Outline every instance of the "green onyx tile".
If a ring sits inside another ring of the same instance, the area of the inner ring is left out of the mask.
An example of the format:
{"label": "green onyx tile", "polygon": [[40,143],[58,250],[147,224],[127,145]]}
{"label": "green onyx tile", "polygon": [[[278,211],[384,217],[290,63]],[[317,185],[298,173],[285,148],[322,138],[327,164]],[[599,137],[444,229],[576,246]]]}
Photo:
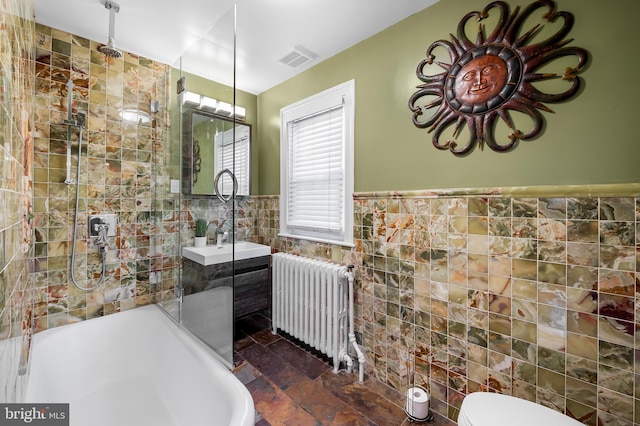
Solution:
{"label": "green onyx tile", "polygon": [[395,318],[399,318],[400,314],[399,304],[393,303],[388,302],[387,305],[386,314],[390,316]]}
{"label": "green onyx tile", "polygon": [[540,217],[549,218],[565,218],[567,209],[567,200],[564,198],[540,198],[538,201],[539,211],[538,213]]}
{"label": "green onyx tile", "polygon": [[469,361],[467,364],[467,371],[468,379],[475,382],[480,383],[485,383],[487,379],[488,369],[486,366],[473,362]]}
{"label": "green onyx tile", "polygon": [[610,245],[632,246],[635,245],[635,223],[632,221],[624,222],[602,221],[599,223],[600,239],[600,243]]}
{"label": "green onyx tile", "polygon": [[537,402],[542,405],[560,412],[565,413],[565,399],[564,395],[560,395],[553,390],[539,387],[536,392],[537,396]]}
{"label": "green onyx tile", "polygon": [[449,198],[447,203],[448,205],[447,214],[451,216],[462,216],[466,217],[468,214],[468,199],[464,198]]}
{"label": "green onyx tile", "polygon": [[593,384],[571,377],[566,377],[566,396],[570,399],[591,407],[596,407],[597,401],[597,386]]}
{"label": "green onyx tile", "polygon": [[[470,290],[471,295],[471,291],[475,291],[484,292],[488,291],[488,274],[480,272],[469,272],[467,278],[468,286]],[[470,301],[471,303],[471,297],[469,297]]]}
{"label": "green onyx tile", "polygon": [[430,326],[432,331],[437,331],[442,333],[446,333],[447,331],[447,321],[444,317],[436,315],[431,315],[431,321]]}
{"label": "green onyx tile", "polygon": [[588,221],[575,220],[567,222],[567,241],[587,243],[595,243],[599,242],[599,226],[598,222],[594,220]]}
{"label": "green onyx tile", "polygon": [[[482,242],[488,244],[488,250],[484,250],[484,245],[482,249],[473,250],[476,253],[485,253],[487,252],[492,255],[505,256],[514,255],[514,251],[512,245],[512,239],[509,237],[503,237],[495,236],[497,237],[482,238]],[[471,243],[472,239],[470,236],[470,245],[469,249],[471,253]],[[474,244],[475,247],[480,244]],[[474,241],[478,239],[475,237]]]}
{"label": "green onyx tile", "polygon": [[600,198],[600,219],[604,220],[627,221],[635,219],[635,199],[632,197],[621,197],[617,198]]}
{"label": "green onyx tile", "polygon": [[588,359],[594,360],[598,360],[598,342],[596,338],[569,332],[568,331],[567,336],[566,353]]}
{"label": "green onyx tile", "polygon": [[555,372],[560,374],[564,374],[565,370],[565,353],[538,346],[538,366]]}
{"label": "green onyx tile", "polygon": [[473,197],[468,199],[468,216],[487,216],[489,211],[489,199],[482,197]]}
{"label": "green onyx tile", "polygon": [[636,271],[636,247],[600,245],[600,266],[606,268],[625,271]]}
{"label": "green onyx tile", "polygon": [[550,284],[546,283],[540,283],[538,289],[538,302],[541,304],[564,308],[566,307],[567,299],[566,291],[567,287],[563,285]]}
{"label": "green onyx tile", "polygon": [[468,307],[473,308],[484,311],[488,310],[488,293],[480,291],[474,290],[469,290],[469,302]]}
{"label": "green onyx tile", "polygon": [[458,304],[466,304],[467,300],[467,293],[468,293],[467,289],[459,286],[453,285],[449,287],[448,296],[448,300],[453,303]]}
{"label": "green onyx tile", "polygon": [[436,215],[447,215],[448,213],[448,204],[446,199],[444,198],[434,198],[430,199],[430,208],[431,214]]}
{"label": "green onyx tile", "polygon": [[492,236],[509,237],[511,236],[511,232],[512,226],[510,217],[489,217],[488,226],[488,234]]}
{"label": "green onyx tile", "polygon": [[538,264],[538,280],[546,283],[566,285],[566,275],[567,265],[565,264],[548,262],[540,261]]}
{"label": "green onyx tile", "polygon": [[449,369],[454,371],[459,374],[466,374],[466,359],[467,355],[466,342],[464,339],[460,339],[449,337]]}
{"label": "green onyx tile", "polygon": [[512,375],[512,364],[511,357],[502,353],[491,351],[490,349],[488,357],[488,366],[491,372],[497,372],[508,375]]}
{"label": "green onyx tile", "polygon": [[538,260],[546,262],[551,262],[559,264],[561,263],[565,263],[567,257],[566,244],[565,242],[549,241],[538,241]]}
{"label": "green onyx tile", "polygon": [[448,323],[448,332],[449,336],[451,336],[459,338],[465,338],[467,333],[467,328],[465,324],[449,320]]}
{"label": "green onyx tile", "polygon": [[566,233],[566,223],[564,220],[552,219],[539,219],[538,223],[537,232],[537,239],[544,241],[554,241],[563,242],[567,240]]}
{"label": "green onyx tile", "polygon": [[578,420],[587,426],[597,426],[598,420],[598,412],[594,405],[592,406],[585,405],[567,398],[566,415]]}
{"label": "green onyx tile", "polygon": [[564,330],[551,327],[546,325],[538,324],[537,335],[537,342],[540,346],[556,350],[561,350],[565,347],[566,343],[566,333]]}
{"label": "green onyx tile", "polygon": [[433,332],[431,334],[431,339],[430,339],[432,347],[436,350],[446,352],[447,348],[447,339],[446,330],[443,330],[443,333]]}
{"label": "green onyx tile", "polygon": [[511,310],[512,310],[511,314],[512,318],[533,323],[537,322],[537,303],[532,301],[528,301],[514,298],[512,301]]}
{"label": "green onyx tile", "polygon": [[567,290],[567,309],[573,311],[589,313],[594,313],[598,312],[598,293],[594,291],[580,288],[575,288],[569,287]]}
{"label": "green onyx tile", "polygon": [[475,327],[469,327],[467,338],[468,342],[483,347],[488,347],[488,334],[487,330],[482,329]]}
{"label": "green onyx tile", "polygon": [[[633,421],[633,414],[634,402],[632,397],[604,388],[599,388],[598,397],[598,407],[606,408],[606,412],[612,413],[625,420]],[[607,422],[606,424],[616,424]]]}
{"label": "green onyx tile", "polygon": [[596,244],[578,243],[568,242],[566,248],[567,263],[571,265],[595,267],[599,266],[599,246]]}
{"label": "green onyx tile", "polygon": [[511,208],[511,198],[489,198],[488,214],[491,216],[500,217],[512,217]]}
{"label": "green onyx tile", "polygon": [[537,207],[538,198],[514,198],[512,201],[512,211],[513,217],[537,217],[538,205]]}
{"label": "green onyx tile", "polygon": [[493,313],[489,313],[489,330],[502,335],[509,336],[511,335],[511,318],[507,316],[504,316]]}
{"label": "green onyx tile", "polygon": [[512,279],[512,297],[514,298],[526,300],[531,301],[537,301],[537,282],[533,281],[518,279]]}
{"label": "green onyx tile", "polygon": [[629,371],[633,371],[634,367],[634,348],[600,340],[598,345],[599,351],[599,362],[608,366]]}
{"label": "green onyx tile", "polygon": [[415,322],[414,315],[414,311],[411,307],[401,306],[400,309],[400,318],[404,321],[411,323]]}
{"label": "green onyx tile", "polygon": [[538,327],[536,323],[528,322],[513,318],[512,321],[512,328],[511,332],[513,337],[519,339],[532,343],[537,343],[537,329]]}
{"label": "green onyx tile", "polygon": [[567,286],[587,289],[598,290],[598,269],[590,267],[572,265],[567,267]]}
{"label": "green onyx tile", "polygon": [[511,232],[511,236],[517,238],[529,238],[533,239],[537,238],[537,219],[531,218],[524,218],[514,217],[511,222],[512,226]]}
{"label": "green onyx tile", "polygon": [[468,310],[467,323],[471,326],[485,330],[488,329],[488,312],[482,310],[470,308]]}
{"label": "green onyx tile", "polygon": [[503,277],[511,277],[512,262],[510,258],[505,256],[490,256],[488,262],[489,270],[489,274],[491,275]]}
{"label": "green onyx tile", "polygon": [[600,363],[598,374],[598,386],[615,391],[628,396],[633,396],[634,390],[634,382],[633,375],[629,374],[627,371],[614,368]]}
{"label": "green onyx tile", "polygon": [[565,375],[557,372],[540,367],[537,368],[538,380],[538,387],[543,390],[547,390],[555,393],[559,395],[565,395]]}
{"label": "green onyx tile", "polygon": [[460,304],[450,303],[448,309],[448,317],[452,320],[458,322],[464,323],[468,323],[468,314],[467,316],[468,308],[464,305]]}
{"label": "green onyx tile", "polygon": [[511,238],[511,249],[510,254],[515,258],[521,259],[536,260],[538,257],[538,241],[534,239],[528,238]]}
{"label": "green onyx tile", "polygon": [[406,275],[408,274],[404,272],[398,276],[398,285],[399,289],[406,292],[407,291],[413,292],[414,290],[414,281],[413,276],[410,275]]}
{"label": "green onyx tile", "polygon": [[468,217],[468,228],[467,230],[468,234],[483,235],[488,235],[488,217]]}
{"label": "green onyx tile", "polygon": [[531,384],[521,380],[515,379],[514,378],[513,383],[512,395],[519,398],[527,400],[532,402],[536,402],[536,388],[534,384]]}
{"label": "green onyx tile", "polygon": [[537,261],[532,260],[518,259],[512,259],[512,278],[531,280],[537,280],[538,276],[538,268]]}
{"label": "green onyx tile", "polygon": [[500,296],[493,294],[489,294],[489,311],[493,313],[501,314],[507,316],[511,315],[511,297]]}
{"label": "green onyx tile", "polygon": [[598,370],[598,364],[596,361],[577,356],[570,354],[566,354],[566,374],[568,377],[572,377],[581,381],[595,385],[597,384]]}
{"label": "green onyx tile", "polygon": [[512,381],[509,375],[494,371],[489,368],[488,378],[488,382],[489,388],[499,393],[503,393],[508,395],[511,394],[512,385]]}
{"label": "green onyx tile", "polygon": [[598,198],[567,198],[567,219],[586,220],[594,220],[598,218]]}
{"label": "green onyx tile", "polygon": [[514,359],[513,364],[513,379],[520,380],[535,385],[536,381],[537,368],[534,364],[526,362],[518,359]]}
{"label": "green onyx tile", "polygon": [[482,254],[468,254],[468,268],[469,272],[484,272],[484,273],[488,272],[488,266],[489,256]]}
{"label": "green onyx tile", "polygon": [[484,366],[488,366],[488,352],[487,348],[476,344],[470,343],[467,348],[468,360]]}
{"label": "green onyx tile", "polygon": [[549,305],[539,304],[538,309],[538,324],[546,326],[560,330],[565,330],[567,321],[567,313],[566,309],[559,307]]}

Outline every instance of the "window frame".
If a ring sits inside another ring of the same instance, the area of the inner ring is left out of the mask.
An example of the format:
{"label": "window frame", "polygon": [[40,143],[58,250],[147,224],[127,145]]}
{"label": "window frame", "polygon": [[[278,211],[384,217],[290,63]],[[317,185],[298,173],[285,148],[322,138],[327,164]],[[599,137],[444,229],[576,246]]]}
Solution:
{"label": "window frame", "polygon": [[[280,223],[279,236],[294,238],[353,247],[353,214],[354,168],[355,81],[350,80],[282,108],[280,112]],[[342,207],[343,223],[343,235],[337,236],[329,232],[304,232],[298,229],[291,228],[288,223],[289,187],[289,123],[330,109],[343,104],[344,117],[342,146],[344,167]]]}

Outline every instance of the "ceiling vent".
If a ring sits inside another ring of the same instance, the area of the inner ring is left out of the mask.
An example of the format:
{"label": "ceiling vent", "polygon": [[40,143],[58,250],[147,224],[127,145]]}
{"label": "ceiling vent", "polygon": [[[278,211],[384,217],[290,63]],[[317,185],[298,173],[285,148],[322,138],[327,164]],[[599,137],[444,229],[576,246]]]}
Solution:
{"label": "ceiling vent", "polygon": [[318,55],[302,46],[296,45],[293,50],[280,59],[279,61],[291,67],[296,68],[318,57]]}

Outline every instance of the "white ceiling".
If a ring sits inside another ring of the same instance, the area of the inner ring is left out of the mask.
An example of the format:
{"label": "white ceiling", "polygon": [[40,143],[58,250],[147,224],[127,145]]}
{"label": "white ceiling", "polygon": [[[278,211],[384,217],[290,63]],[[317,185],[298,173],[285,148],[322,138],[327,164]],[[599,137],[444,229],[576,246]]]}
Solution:
{"label": "white ceiling", "polygon": [[[235,0],[118,0],[114,0],[121,8],[115,15],[115,42],[117,48],[170,65],[176,65],[181,57],[183,70],[229,85],[233,84],[233,41],[236,36],[236,85],[239,89],[258,94],[429,6],[439,0]],[[109,32],[109,10],[104,7],[105,0],[34,0],[36,22],[106,44]],[[278,61],[296,46],[302,46],[319,56],[295,69]],[[236,30],[234,33],[234,3],[236,12]]]}

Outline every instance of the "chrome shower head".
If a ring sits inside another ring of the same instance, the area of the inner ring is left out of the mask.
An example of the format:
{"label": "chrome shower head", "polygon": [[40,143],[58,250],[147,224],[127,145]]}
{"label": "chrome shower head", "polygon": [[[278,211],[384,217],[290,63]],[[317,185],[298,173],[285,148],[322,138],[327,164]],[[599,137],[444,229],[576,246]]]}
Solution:
{"label": "chrome shower head", "polygon": [[120,6],[116,3],[109,0],[106,0],[105,4],[105,8],[109,10],[110,14],[109,19],[109,31],[108,44],[98,47],[98,51],[107,56],[113,58],[120,58],[124,54],[115,47],[114,33],[115,25],[115,13],[119,13]]}
{"label": "chrome shower head", "polygon": [[115,43],[114,39],[110,37],[108,41],[107,45],[103,45],[98,47],[98,51],[108,57],[115,58],[119,58],[123,56],[123,53],[115,47]]}

